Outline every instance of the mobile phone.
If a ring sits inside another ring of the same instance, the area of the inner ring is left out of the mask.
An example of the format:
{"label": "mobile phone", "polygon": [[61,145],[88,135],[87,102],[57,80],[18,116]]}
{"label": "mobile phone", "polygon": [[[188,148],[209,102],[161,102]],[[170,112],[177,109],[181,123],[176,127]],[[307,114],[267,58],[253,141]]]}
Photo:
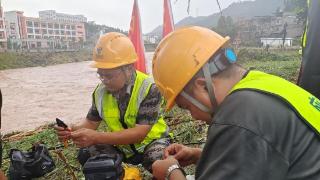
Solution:
{"label": "mobile phone", "polygon": [[59,127],[68,128],[68,127],[61,119],[57,118],[56,117],[56,122]]}

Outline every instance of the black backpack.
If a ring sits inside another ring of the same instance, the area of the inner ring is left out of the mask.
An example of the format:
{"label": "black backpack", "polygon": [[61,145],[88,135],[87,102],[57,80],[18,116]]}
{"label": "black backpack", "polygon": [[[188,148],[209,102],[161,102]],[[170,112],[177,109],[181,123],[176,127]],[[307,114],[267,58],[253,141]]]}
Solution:
{"label": "black backpack", "polygon": [[121,162],[122,164],[122,159],[120,155],[116,154],[100,154],[89,158],[85,163],[83,167],[83,171],[86,180],[119,180],[123,177],[124,173],[123,166],[122,168]]}
{"label": "black backpack", "polygon": [[49,152],[45,145],[41,144],[37,144],[32,147],[28,152],[23,152],[17,149],[11,149],[10,152],[10,161],[11,159],[9,170],[9,179],[12,180],[28,180],[32,178],[34,178],[41,177],[55,169],[55,164],[53,160],[49,154]]}

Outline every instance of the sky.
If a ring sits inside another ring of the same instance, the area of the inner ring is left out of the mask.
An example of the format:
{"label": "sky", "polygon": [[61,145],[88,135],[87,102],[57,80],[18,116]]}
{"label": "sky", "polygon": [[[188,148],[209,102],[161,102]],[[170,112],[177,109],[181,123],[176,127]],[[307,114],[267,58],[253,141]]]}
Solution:
{"label": "sky", "polygon": [[[38,11],[45,10],[55,10],[59,13],[74,14],[81,14],[88,18],[88,21],[94,21],[98,24],[104,24],[108,26],[120,28],[121,29],[127,31],[129,28],[131,18],[132,8],[134,0],[0,0],[5,11],[18,10],[23,11],[25,16],[32,17],[38,17]],[[191,0],[190,9],[190,13],[187,14],[188,0],[171,0],[174,22],[176,23],[188,16],[206,16],[218,12],[219,10],[216,0]],[[138,0],[140,12],[142,28],[142,33],[148,33],[162,23],[163,19],[163,0]],[[221,9],[228,7],[233,2],[237,2],[241,0],[220,0]]]}

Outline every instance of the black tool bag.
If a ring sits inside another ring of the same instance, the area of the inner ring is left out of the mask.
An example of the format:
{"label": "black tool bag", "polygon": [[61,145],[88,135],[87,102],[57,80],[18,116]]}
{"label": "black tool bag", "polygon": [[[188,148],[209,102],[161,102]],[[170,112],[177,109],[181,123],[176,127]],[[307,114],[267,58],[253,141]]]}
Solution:
{"label": "black tool bag", "polygon": [[31,151],[25,152],[23,152],[17,149],[11,149],[10,152],[10,161],[11,159],[9,170],[9,179],[12,180],[27,180],[33,178],[41,177],[55,169],[55,165],[53,160],[49,154],[49,152],[45,145],[41,144],[37,144],[37,145],[32,146]]}
{"label": "black tool bag", "polygon": [[116,154],[100,154],[89,158],[86,162],[83,167],[83,171],[86,180],[119,180],[123,177],[124,173],[124,171],[121,164],[122,163],[122,159],[120,155]]}

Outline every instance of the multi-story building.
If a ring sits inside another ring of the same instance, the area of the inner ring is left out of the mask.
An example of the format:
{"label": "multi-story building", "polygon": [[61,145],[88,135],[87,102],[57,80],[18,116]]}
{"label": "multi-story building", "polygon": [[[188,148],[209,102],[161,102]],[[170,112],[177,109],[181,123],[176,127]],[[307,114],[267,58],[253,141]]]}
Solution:
{"label": "multi-story building", "polygon": [[39,18],[29,17],[23,16],[23,12],[17,11],[12,11],[10,12],[6,12],[5,15],[7,26],[8,33],[10,42],[12,41],[17,46],[25,49],[42,48],[74,48],[80,42],[86,41],[85,30],[84,23],[63,22],[56,20],[47,20]]}
{"label": "multi-story building", "polygon": [[72,15],[61,13],[57,13],[56,11],[52,10],[47,10],[43,11],[39,11],[39,18],[45,20],[50,20],[62,22],[67,23],[83,23],[87,22],[87,18],[82,15]]}
{"label": "multi-story building", "polygon": [[35,18],[28,17],[26,18],[27,34],[27,38],[30,43],[28,44],[32,48],[40,46],[46,48],[52,46],[55,44],[60,44],[63,46],[67,46],[71,44],[69,43],[84,42],[85,40],[85,28],[83,23],[68,23],[57,21],[44,20],[39,18]]}
{"label": "multi-story building", "polygon": [[11,39],[21,39],[26,38],[26,29],[25,18],[22,11],[9,11],[4,13],[5,15],[5,21],[6,27],[7,37]]}
{"label": "multi-story building", "polygon": [[7,39],[5,25],[4,16],[3,9],[1,5],[1,0],[0,1],[0,50],[2,49],[6,49],[7,43]]}

